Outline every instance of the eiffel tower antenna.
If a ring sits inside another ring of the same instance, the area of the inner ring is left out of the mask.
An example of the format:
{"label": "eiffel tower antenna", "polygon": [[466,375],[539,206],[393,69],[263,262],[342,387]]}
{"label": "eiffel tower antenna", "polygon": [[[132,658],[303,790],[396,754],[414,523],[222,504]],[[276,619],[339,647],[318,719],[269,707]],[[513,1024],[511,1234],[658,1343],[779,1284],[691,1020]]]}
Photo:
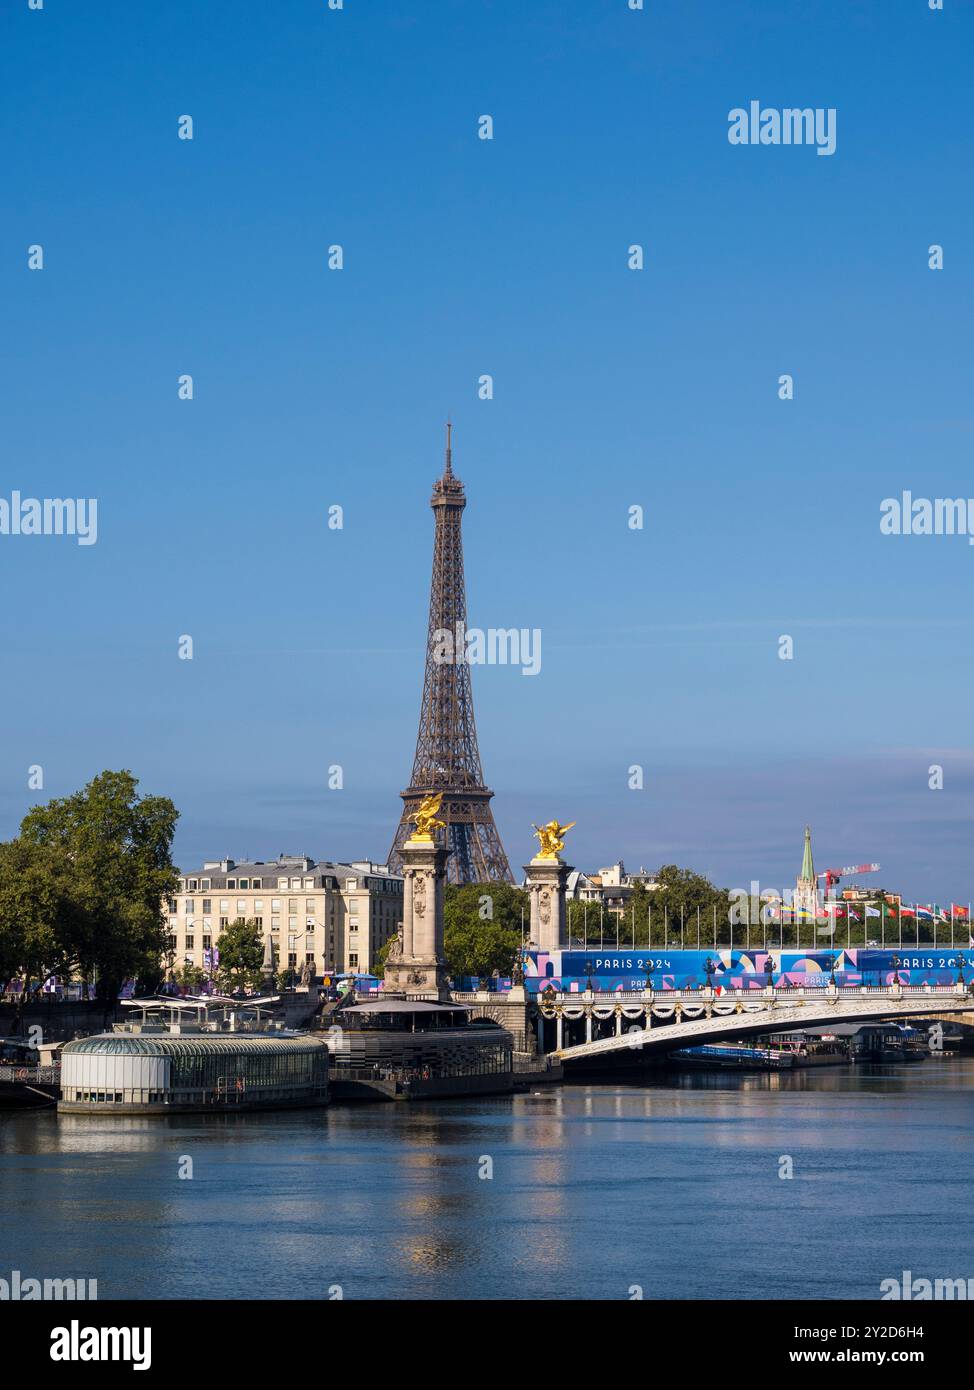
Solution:
{"label": "eiffel tower antenna", "polygon": [[[413,831],[413,815],[425,796],[443,793],[439,814],[446,824],[442,833],[449,852],[446,874],[452,883],[513,882],[511,870],[493,819],[490,801],[493,794],[484,783],[475,724],[469,662],[465,658],[465,642],[457,643],[457,634],[466,635],[466,606],[461,524],[466,498],[463,485],[452,469],[452,421],[447,421],[444,471],[434,484],[431,500],[435,525],[426,661],[418,735],[410,785],[402,793],[403,811],[388,859],[391,870],[402,872],[401,846]],[[444,660],[443,633],[450,634],[453,659]]]}

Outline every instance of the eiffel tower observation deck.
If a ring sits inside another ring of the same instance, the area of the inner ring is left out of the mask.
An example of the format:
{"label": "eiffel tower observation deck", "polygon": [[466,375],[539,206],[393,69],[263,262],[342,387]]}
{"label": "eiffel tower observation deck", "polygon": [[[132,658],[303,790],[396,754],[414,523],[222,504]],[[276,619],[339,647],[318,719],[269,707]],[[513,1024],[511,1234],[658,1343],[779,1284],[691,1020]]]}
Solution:
{"label": "eiffel tower observation deck", "polygon": [[444,660],[443,634],[466,634],[466,604],[461,525],[466,499],[463,485],[452,469],[452,427],[448,423],[444,474],[434,483],[431,501],[435,525],[426,661],[418,735],[410,785],[402,792],[403,812],[389,856],[390,869],[402,872],[401,846],[411,833],[414,813],[425,797],[443,795],[438,814],[446,824],[440,833],[448,850],[447,879],[451,883],[512,882],[512,874],[489,806],[493,793],[484,783],[475,723],[469,661],[465,660],[464,642],[454,643],[452,659]]}

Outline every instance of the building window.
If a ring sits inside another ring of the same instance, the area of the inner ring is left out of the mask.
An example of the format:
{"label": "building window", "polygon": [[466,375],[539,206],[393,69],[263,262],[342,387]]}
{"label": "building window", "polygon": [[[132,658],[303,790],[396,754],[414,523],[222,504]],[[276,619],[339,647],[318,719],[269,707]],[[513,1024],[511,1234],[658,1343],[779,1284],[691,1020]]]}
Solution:
{"label": "building window", "polygon": [[184,915],[192,915],[194,911],[194,900],[188,898],[184,900]]}
{"label": "building window", "polygon": [[251,887],[256,890],[262,888],[262,881],[259,877],[251,880]]}
{"label": "building window", "polygon": [[204,915],[210,914],[212,910],[212,900],[204,897],[202,904],[202,911]]}
{"label": "building window", "polygon": [[202,937],[202,946],[204,950],[208,950],[212,948],[212,939],[211,935],[205,934]]}
{"label": "building window", "polygon": [[228,927],[229,923],[229,918],[226,916],[220,916],[220,930],[223,931]]}
{"label": "building window", "polygon": [[220,899],[219,904],[220,912],[227,913],[229,912],[229,899]]}
{"label": "building window", "polygon": [[194,948],[194,935],[186,935],[185,940],[185,949],[191,952]]}
{"label": "building window", "polygon": [[236,889],[237,884],[235,879],[228,879],[226,886],[228,890]]}
{"label": "building window", "polygon": [[263,910],[263,899],[255,899],[254,904],[254,910],[259,912]]}
{"label": "building window", "polygon": [[262,928],[263,924],[263,917],[255,917],[253,920],[254,924],[258,929]]}
{"label": "building window", "polygon": [[280,926],[280,917],[277,915],[272,915],[272,930],[278,930]]}
{"label": "building window", "polygon": [[315,901],[312,897],[306,900],[306,912],[313,915],[315,908]]}

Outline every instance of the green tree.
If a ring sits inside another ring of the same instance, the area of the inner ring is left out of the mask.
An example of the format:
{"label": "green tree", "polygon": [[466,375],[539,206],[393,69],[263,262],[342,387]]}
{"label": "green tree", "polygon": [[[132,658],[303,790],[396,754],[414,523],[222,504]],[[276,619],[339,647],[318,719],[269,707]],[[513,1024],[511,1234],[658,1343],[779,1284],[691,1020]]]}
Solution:
{"label": "green tree", "polygon": [[137,795],[138,780],[129,771],[104,771],[79,792],[31,809],[21,824],[20,841],[47,854],[48,875],[57,885],[66,882],[70,905],[65,904],[56,928],[61,969],[74,969],[87,978],[96,972],[99,997],[107,1004],[114,1000],[124,979],[154,970],[165,948],[166,932],[163,903],[176,889],[177,875],[171,859],[171,843],[179,813],[169,798]]}
{"label": "green tree", "polygon": [[583,943],[587,941],[589,945],[598,945],[601,939],[608,945],[614,945],[617,922],[616,915],[612,913],[598,900],[579,900],[571,899],[566,905],[569,938],[572,943]]}
{"label": "green tree", "polygon": [[[646,895],[651,912],[652,945],[665,946],[668,941],[680,942],[682,925],[682,939],[686,948],[695,948],[697,939],[697,924],[699,919],[701,948],[713,945],[715,929],[718,943],[729,943],[731,931],[730,915],[731,901],[728,891],[715,887],[704,875],[671,864],[662,866],[654,876],[657,887]],[[646,939],[640,932],[641,905],[637,910],[637,941]],[[645,931],[646,917],[643,913],[641,926]]]}
{"label": "green tree", "polygon": [[380,979],[384,977],[385,969],[388,956],[390,950],[397,938],[395,934],[383,944],[374,957],[372,967],[372,973]]}
{"label": "green tree", "polygon": [[259,987],[262,981],[262,969],[264,948],[260,930],[255,920],[238,917],[226,927],[217,940],[219,959],[217,977],[221,987],[231,991]]}
{"label": "green tree", "polygon": [[19,838],[0,845],[0,985],[14,976],[24,977],[24,988],[20,998],[21,1009],[29,994],[40,988],[51,974],[67,974],[74,960],[76,940],[81,931],[79,910],[71,892],[69,867],[60,856],[48,848]]}
{"label": "green tree", "polygon": [[192,993],[197,993],[207,979],[206,973],[198,966],[191,964],[186,964],[182,967],[174,971],[174,979],[176,984],[188,990]]}
{"label": "green tree", "polygon": [[502,976],[510,976],[522,941],[522,918],[527,923],[530,910],[526,892],[507,884],[447,885],[444,906],[444,948],[449,970],[454,979],[464,976],[490,977],[495,971]]}

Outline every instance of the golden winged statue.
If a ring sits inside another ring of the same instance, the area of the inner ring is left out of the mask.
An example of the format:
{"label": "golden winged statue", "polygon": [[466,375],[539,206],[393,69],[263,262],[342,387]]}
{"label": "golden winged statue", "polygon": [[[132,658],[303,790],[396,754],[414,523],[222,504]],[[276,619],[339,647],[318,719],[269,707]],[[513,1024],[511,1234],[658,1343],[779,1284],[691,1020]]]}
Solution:
{"label": "golden winged statue", "polygon": [[433,833],[434,829],[445,827],[445,822],[436,818],[442,804],[442,792],[428,796],[424,797],[412,818],[415,823],[416,829],[410,837],[411,841],[429,841],[433,839]]}
{"label": "golden winged statue", "polygon": [[540,842],[540,850],[536,857],[540,860],[554,861],[558,859],[560,851],[564,848],[564,836],[577,822],[562,824],[554,818],[544,826],[532,825],[536,835]]}

